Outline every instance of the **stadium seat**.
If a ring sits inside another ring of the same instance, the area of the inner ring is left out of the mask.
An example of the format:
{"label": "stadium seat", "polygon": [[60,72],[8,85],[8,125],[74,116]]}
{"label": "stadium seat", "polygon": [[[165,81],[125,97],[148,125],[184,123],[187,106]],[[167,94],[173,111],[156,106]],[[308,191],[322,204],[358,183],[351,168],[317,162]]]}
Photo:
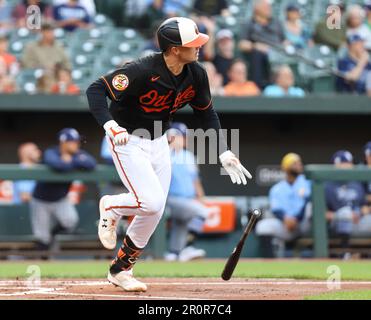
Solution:
{"label": "stadium seat", "polygon": [[19,72],[19,73],[16,78],[16,82],[19,89],[30,94],[34,94],[36,91],[36,85],[37,79],[41,77],[44,73],[45,72],[41,69],[24,69]]}
{"label": "stadium seat", "polygon": [[[319,86],[321,93],[324,88],[330,87],[333,80],[331,73],[331,69],[333,69],[335,65],[336,61],[336,54],[328,46],[320,45],[309,48],[305,50],[304,55],[306,58],[311,59],[314,63],[314,65],[309,64],[302,61],[299,64],[298,70],[300,76],[310,87],[315,88],[320,82],[320,78],[323,83]],[[313,86],[314,81],[317,83]]]}

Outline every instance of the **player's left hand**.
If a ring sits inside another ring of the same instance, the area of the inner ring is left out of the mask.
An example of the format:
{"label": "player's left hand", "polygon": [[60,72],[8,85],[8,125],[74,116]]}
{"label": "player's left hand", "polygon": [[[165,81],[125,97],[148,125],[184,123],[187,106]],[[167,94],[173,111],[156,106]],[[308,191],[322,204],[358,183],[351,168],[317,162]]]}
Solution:
{"label": "player's left hand", "polygon": [[234,183],[241,184],[242,182],[245,186],[247,183],[246,176],[248,179],[252,179],[252,176],[246,168],[242,165],[237,157],[229,150],[227,150],[219,156],[220,161],[222,165],[227,172],[230,176],[233,184]]}

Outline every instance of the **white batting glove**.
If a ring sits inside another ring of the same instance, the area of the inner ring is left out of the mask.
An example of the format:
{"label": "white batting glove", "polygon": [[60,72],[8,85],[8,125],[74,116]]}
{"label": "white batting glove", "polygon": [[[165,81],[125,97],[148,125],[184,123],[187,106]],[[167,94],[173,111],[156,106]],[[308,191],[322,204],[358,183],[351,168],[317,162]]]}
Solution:
{"label": "white batting glove", "polygon": [[115,145],[124,145],[127,143],[129,139],[129,135],[126,129],[119,126],[116,121],[112,120],[110,120],[105,123],[103,127],[108,135],[113,141]]}
{"label": "white batting glove", "polygon": [[234,183],[241,184],[241,181],[245,186],[247,183],[246,177],[251,180],[252,176],[247,169],[243,166],[242,165],[237,157],[229,150],[221,154],[219,157],[221,163],[224,168],[230,176],[233,184]]}

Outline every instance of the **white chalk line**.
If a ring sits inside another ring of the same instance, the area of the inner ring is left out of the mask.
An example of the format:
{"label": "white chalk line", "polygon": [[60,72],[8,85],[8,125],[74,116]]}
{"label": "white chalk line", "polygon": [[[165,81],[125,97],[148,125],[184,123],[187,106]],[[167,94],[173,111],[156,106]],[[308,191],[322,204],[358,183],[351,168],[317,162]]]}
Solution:
{"label": "white chalk line", "polygon": [[[246,286],[255,285],[319,285],[328,284],[328,282],[320,280],[316,281],[274,281],[270,280],[268,281],[264,280],[244,281],[236,281],[210,282],[200,282],[196,281],[192,282],[167,282],[165,278],[163,282],[154,282],[148,281],[147,284],[151,286],[151,285],[160,286],[191,286],[196,284],[199,285],[212,286],[239,285],[248,285]],[[81,286],[105,286],[112,285],[107,281],[66,281],[62,280],[58,281],[51,280],[41,281],[46,285]],[[7,281],[0,281],[0,287],[6,287],[10,285],[24,285],[24,287],[29,287],[23,281],[9,280]],[[347,285],[371,285],[371,281],[347,281],[345,280],[340,283]],[[146,282],[144,277],[143,280]]]}
{"label": "white chalk line", "polygon": [[111,298],[116,298],[123,299],[121,298],[136,299],[148,299],[148,300],[152,299],[175,300],[212,300],[208,299],[185,297],[181,297],[155,296],[149,296],[141,294],[130,295],[116,294],[110,294],[78,293],[62,292],[58,292],[58,290],[64,290],[67,288],[40,288],[42,289],[18,292],[12,293],[3,293],[5,294],[0,293],[0,297],[15,297],[20,296],[24,297],[28,295],[33,295],[66,296],[70,296],[87,297],[94,298],[92,297]]}

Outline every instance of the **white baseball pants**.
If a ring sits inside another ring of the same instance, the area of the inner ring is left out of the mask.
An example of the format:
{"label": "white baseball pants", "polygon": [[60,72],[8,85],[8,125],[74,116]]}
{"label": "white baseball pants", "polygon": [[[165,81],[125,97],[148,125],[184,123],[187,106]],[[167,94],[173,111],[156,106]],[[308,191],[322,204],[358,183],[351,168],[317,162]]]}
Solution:
{"label": "white baseball pants", "polygon": [[166,134],[153,140],[138,137],[134,135],[130,135],[128,144],[120,146],[115,146],[112,140],[106,135],[108,141],[116,169],[123,183],[130,192],[109,196],[105,202],[105,210],[110,211],[115,219],[125,216],[136,215],[128,228],[127,234],[136,246],[140,248],[144,248],[155,230],[163,214],[170,184],[171,176],[171,164],[169,147]]}

